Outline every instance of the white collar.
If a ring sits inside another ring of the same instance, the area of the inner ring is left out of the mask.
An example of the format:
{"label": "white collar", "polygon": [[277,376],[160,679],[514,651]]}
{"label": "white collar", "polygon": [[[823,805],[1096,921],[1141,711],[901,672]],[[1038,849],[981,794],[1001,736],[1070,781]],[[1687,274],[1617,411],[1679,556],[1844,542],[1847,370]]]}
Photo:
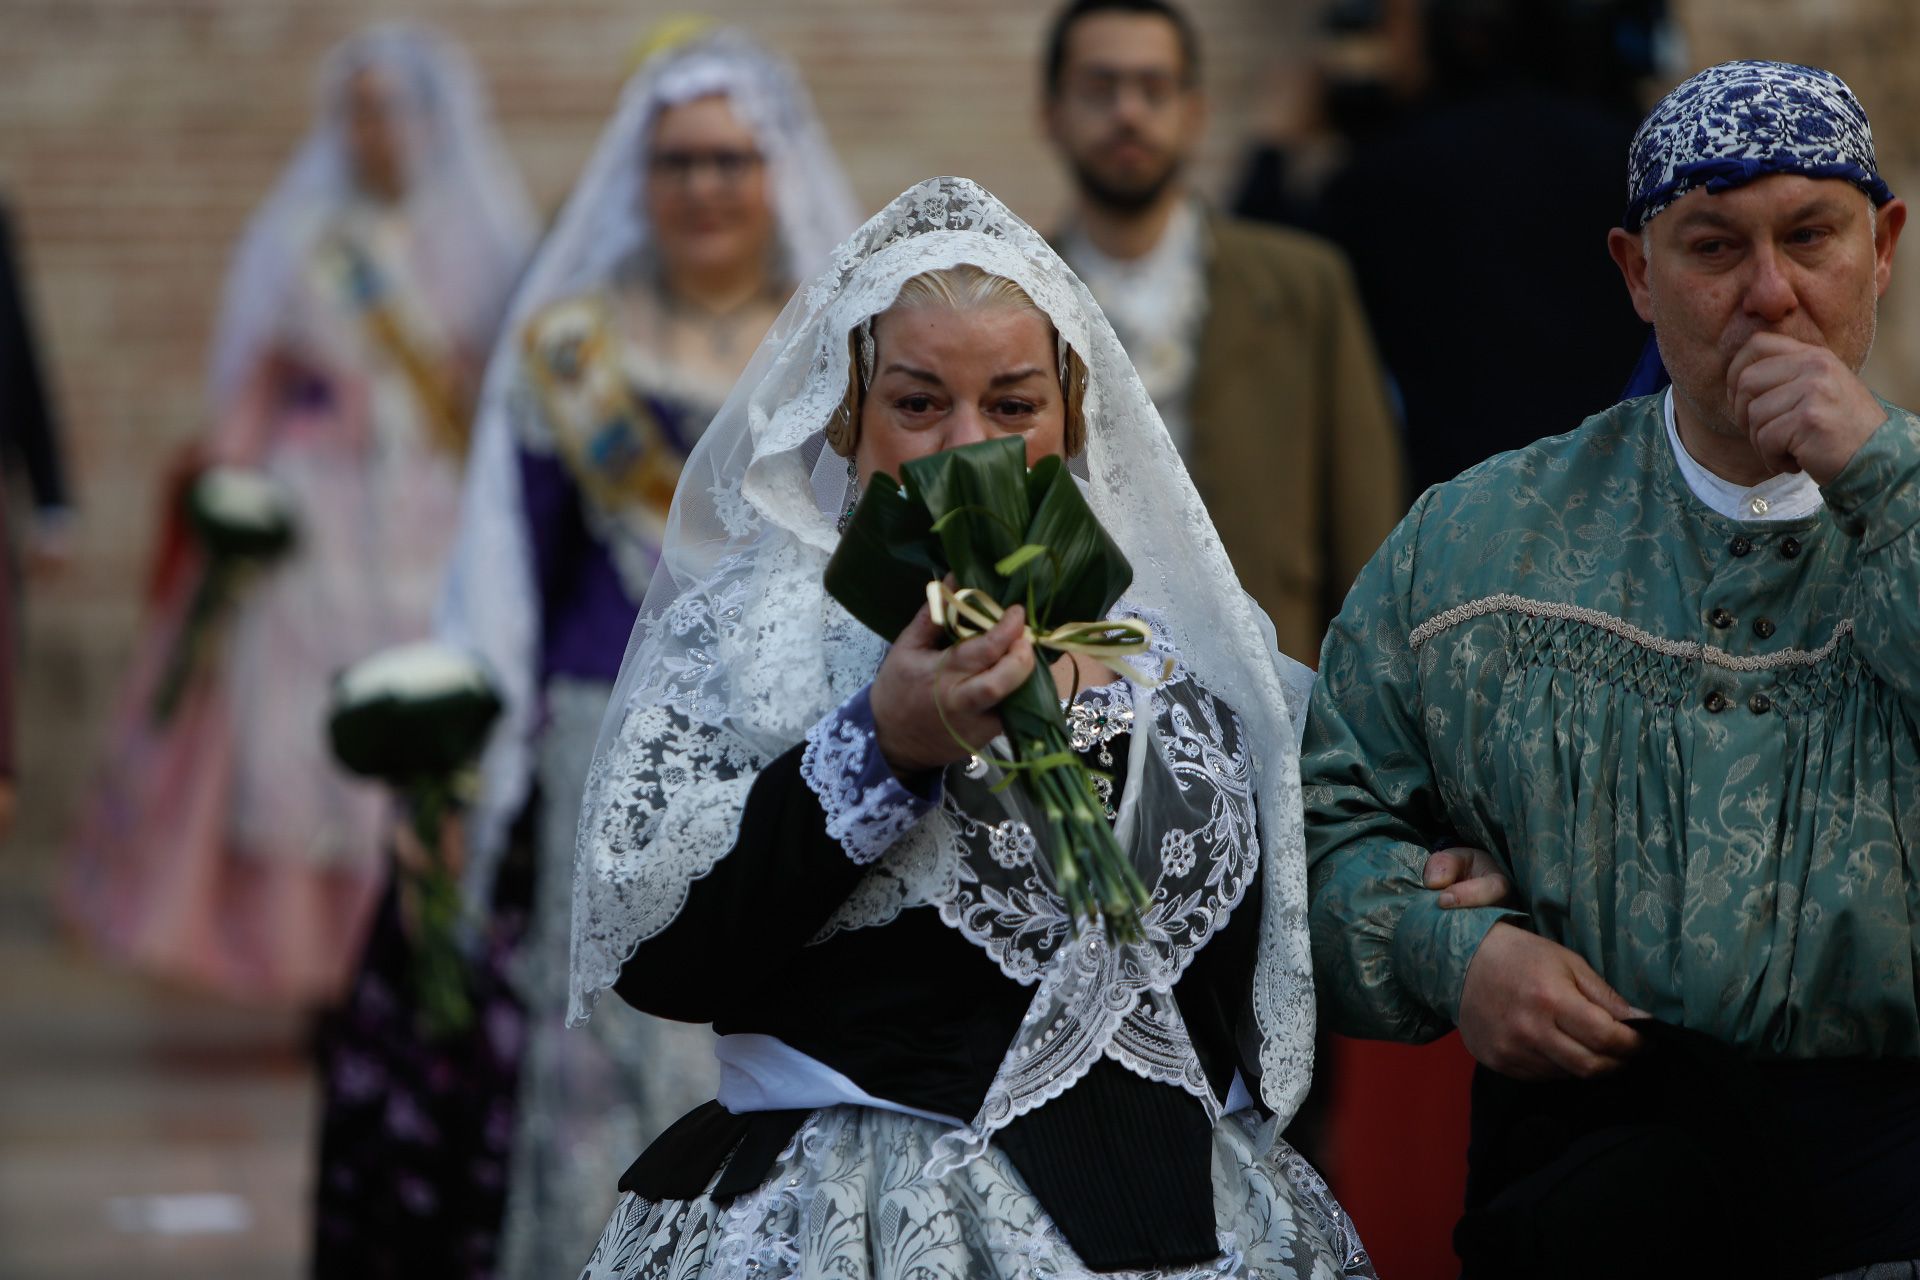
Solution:
{"label": "white collar", "polygon": [[1099,249],[1079,224],[1072,227],[1065,239],[1066,256],[1084,278],[1091,273],[1124,285],[1159,284],[1184,273],[1195,272],[1204,262],[1203,224],[1194,200],[1182,200],[1175,208],[1160,238],[1146,253],[1131,259],[1116,258]]}
{"label": "white collar", "polygon": [[1742,521],[1773,522],[1800,519],[1821,509],[1825,503],[1818,484],[1804,472],[1778,474],[1752,487],[1737,485],[1711,472],[1691,456],[1682,443],[1677,430],[1673,389],[1669,387],[1664,398],[1664,424],[1678,466],[1691,492],[1712,510],[1726,518]]}

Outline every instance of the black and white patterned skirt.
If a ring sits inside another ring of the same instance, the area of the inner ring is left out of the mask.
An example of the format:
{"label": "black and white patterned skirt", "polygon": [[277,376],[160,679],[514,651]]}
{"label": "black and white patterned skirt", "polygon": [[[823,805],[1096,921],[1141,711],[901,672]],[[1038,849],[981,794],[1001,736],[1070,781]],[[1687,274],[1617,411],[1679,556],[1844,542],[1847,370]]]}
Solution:
{"label": "black and white patterned skirt", "polygon": [[[761,1188],[720,1209],[709,1199],[649,1202],[630,1194],[620,1200],[580,1280],[680,1280],[684,1277],[736,1277],[747,1280],[821,1276],[842,1280],[1061,1280],[1099,1275],[1087,1270],[1005,1157],[996,1148],[942,1178],[925,1177],[934,1142],[951,1130],[934,1121],[861,1107],[841,1106],[818,1111],[806,1121]],[[1282,1143],[1264,1144],[1257,1119],[1246,1115],[1225,1117],[1214,1129],[1213,1179],[1221,1253],[1213,1263],[1172,1273],[1130,1272],[1128,1276],[1307,1278],[1371,1277],[1376,1275],[1347,1216],[1307,1161]]]}

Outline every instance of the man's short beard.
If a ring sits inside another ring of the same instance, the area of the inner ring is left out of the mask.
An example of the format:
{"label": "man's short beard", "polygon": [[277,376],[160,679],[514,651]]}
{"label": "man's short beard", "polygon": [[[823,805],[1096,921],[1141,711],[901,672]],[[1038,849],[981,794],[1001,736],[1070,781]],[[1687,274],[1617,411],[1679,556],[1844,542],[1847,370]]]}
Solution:
{"label": "man's short beard", "polygon": [[1139,214],[1155,205],[1179,177],[1181,166],[1177,161],[1170,162],[1163,171],[1148,183],[1132,187],[1121,187],[1110,183],[1082,162],[1074,160],[1071,165],[1079,191],[1085,199],[1111,212],[1124,215]]}

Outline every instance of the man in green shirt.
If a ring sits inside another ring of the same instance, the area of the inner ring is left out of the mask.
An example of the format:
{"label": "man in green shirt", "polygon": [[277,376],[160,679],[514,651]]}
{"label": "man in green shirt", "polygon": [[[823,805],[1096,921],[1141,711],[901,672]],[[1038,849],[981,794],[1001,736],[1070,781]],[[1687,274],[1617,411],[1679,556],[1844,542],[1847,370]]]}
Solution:
{"label": "man in green shirt", "polygon": [[[1866,115],[1839,78],[1810,68],[1747,61],[1710,68],[1667,95],[1642,126],[1630,154],[1629,211],[1609,246],[1673,382],[1669,391],[1628,400],[1566,434],[1493,459],[1426,493],[1363,572],[1326,639],[1304,755],[1313,949],[1324,1014],[1336,1032],[1423,1041],[1456,1026],[1479,1063],[1469,1212],[1456,1236],[1470,1276],[1666,1274],[1682,1255],[1648,1248],[1662,1220],[1699,1274],[1812,1275],[1920,1257],[1920,492],[1920,419],[1877,398],[1859,379],[1907,210],[1878,177]],[[1487,902],[1490,875],[1435,894],[1426,851],[1452,840],[1489,851],[1482,869],[1511,880],[1507,896]]]}

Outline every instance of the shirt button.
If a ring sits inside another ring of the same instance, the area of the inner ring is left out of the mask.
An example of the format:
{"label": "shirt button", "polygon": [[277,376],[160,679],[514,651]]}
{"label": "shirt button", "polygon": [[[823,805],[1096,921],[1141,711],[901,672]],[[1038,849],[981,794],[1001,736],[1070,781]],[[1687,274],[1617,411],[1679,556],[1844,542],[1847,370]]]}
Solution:
{"label": "shirt button", "polygon": [[1802,545],[1798,539],[1790,536],[1783,539],[1779,546],[1779,551],[1782,558],[1789,559],[1794,559],[1801,553]]}
{"label": "shirt button", "polygon": [[1733,557],[1744,557],[1752,551],[1753,547],[1752,543],[1743,536],[1737,536],[1730,542],[1728,550]]}
{"label": "shirt button", "polygon": [[1724,630],[1732,626],[1734,621],[1733,615],[1723,607],[1716,607],[1709,615],[1709,621],[1716,628]]}
{"label": "shirt button", "polygon": [[1748,704],[1750,711],[1756,715],[1762,715],[1767,713],[1773,708],[1770,698],[1762,693],[1755,693],[1750,698]]}
{"label": "shirt button", "polygon": [[1770,509],[1770,504],[1766,498],[1757,496],[1749,499],[1748,508],[1753,517],[1765,517]]}
{"label": "shirt button", "polygon": [[1726,709],[1729,704],[1729,699],[1718,689],[1709,692],[1704,701],[1704,708],[1710,713],[1717,714]]}
{"label": "shirt button", "polygon": [[1777,629],[1772,620],[1764,617],[1755,620],[1752,631],[1761,639],[1769,639],[1774,635]]}

